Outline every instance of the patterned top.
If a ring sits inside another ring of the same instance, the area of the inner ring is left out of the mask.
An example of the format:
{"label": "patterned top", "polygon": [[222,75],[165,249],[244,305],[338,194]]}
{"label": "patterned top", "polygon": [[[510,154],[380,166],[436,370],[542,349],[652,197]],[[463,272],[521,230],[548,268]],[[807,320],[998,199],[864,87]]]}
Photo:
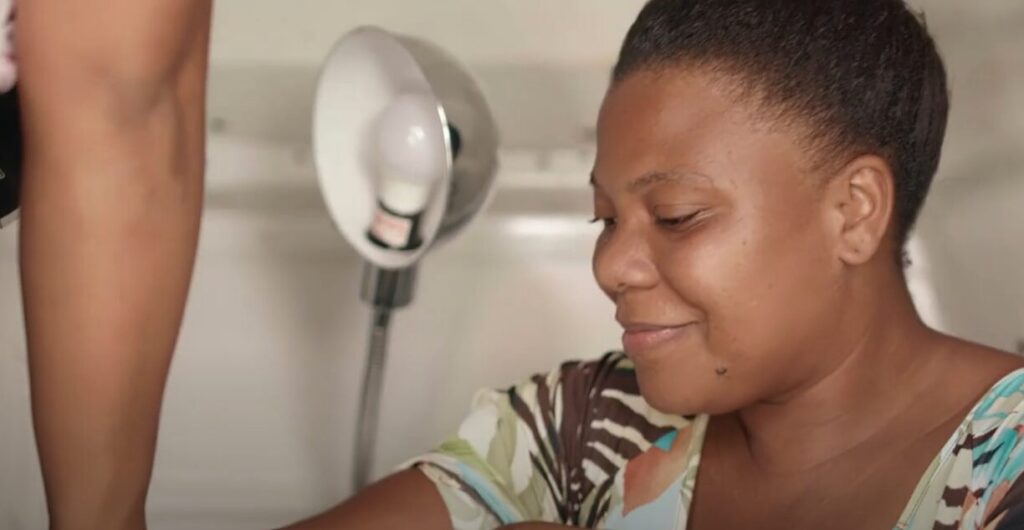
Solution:
{"label": "patterned top", "polygon": [[[631,363],[620,353],[609,353],[596,362],[569,362],[549,374],[540,375],[505,391],[481,391],[474,400],[472,411],[455,436],[434,451],[408,462],[422,470],[438,487],[456,530],[489,529],[522,521],[541,521],[612,530],[686,529],[708,416],[680,417],[657,412],[641,398]],[[991,388],[966,417],[923,475],[894,530],[957,529],[1011,530],[1024,528],[1024,480],[1017,480],[1024,470],[1024,371],[1010,373]]]}

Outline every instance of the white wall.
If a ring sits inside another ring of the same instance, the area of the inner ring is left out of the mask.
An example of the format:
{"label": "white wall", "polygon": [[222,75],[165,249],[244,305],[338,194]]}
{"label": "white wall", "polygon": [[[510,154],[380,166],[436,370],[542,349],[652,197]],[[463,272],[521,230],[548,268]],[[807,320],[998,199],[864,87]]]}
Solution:
{"label": "white wall", "polygon": [[[501,190],[488,213],[459,240],[430,256],[423,269],[415,305],[396,317],[383,406],[378,473],[439,440],[456,425],[476,387],[503,385],[569,357],[592,356],[618,343],[610,305],[593,286],[588,265],[593,229],[583,223],[590,207],[585,186],[592,122],[618,42],[641,1],[444,1],[218,0],[211,91],[211,141],[208,201],[194,286],[168,390],[150,506],[155,529],[265,528],[309,513],[347,495],[355,411],[369,313],[357,298],[359,262],[331,226],[316,191],[307,147],[309,102],[317,64],[337,36],[357,24],[375,23],[435,40],[463,59],[483,83],[507,139]],[[1024,5],[1017,0],[988,0],[982,4],[922,0],[948,58],[954,82],[954,114],[942,176],[922,221],[911,280],[929,318],[944,328],[1002,348],[1012,348],[1024,332],[1024,184],[1024,159],[1018,146],[1024,134],[1020,23],[1024,18]],[[13,231],[0,231],[0,436],[0,529],[43,528],[43,500],[31,437]]]}
{"label": "white wall", "polygon": [[988,173],[979,167],[983,175],[972,179],[950,179],[936,183],[923,213],[914,243],[914,266],[911,270],[921,299],[927,299],[927,314],[935,325],[955,335],[969,338],[1001,349],[1024,353],[1024,170],[1012,174]]}
{"label": "white wall", "polygon": [[374,25],[429,40],[450,51],[471,68],[495,108],[506,147],[571,147],[591,139],[594,117],[621,40],[643,0],[594,1],[590,0],[527,1],[517,0],[444,0],[422,1],[396,0],[291,0],[286,2],[262,0],[217,0],[216,32],[212,54],[211,116],[233,133],[279,139],[308,139],[310,96],[319,65],[335,41],[344,33],[357,26]]}

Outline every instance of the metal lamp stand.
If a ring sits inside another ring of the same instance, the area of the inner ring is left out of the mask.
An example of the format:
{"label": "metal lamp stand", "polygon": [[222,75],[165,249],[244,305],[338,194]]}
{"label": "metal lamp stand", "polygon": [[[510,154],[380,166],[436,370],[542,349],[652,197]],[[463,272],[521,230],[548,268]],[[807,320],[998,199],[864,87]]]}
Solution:
{"label": "metal lamp stand", "polygon": [[372,306],[373,313],[369,334],[368,353],[364,372],[357,431],[353,481],[354,491],[359,491],[368,484],[372,467],[379,420],[379,409],[386,359],[388,334],[392,311],[407,306],[411,302],[416,273],[415,267],[396,270],[382,269],[365,261],[362,276],[361,299]]}

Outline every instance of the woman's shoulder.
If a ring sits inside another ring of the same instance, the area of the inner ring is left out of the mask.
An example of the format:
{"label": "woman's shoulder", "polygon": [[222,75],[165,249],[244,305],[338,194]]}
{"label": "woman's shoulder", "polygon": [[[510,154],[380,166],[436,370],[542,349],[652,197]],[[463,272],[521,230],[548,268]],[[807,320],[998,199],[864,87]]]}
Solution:
{"label": "woman's shoulder", "polygon": [[1024,358],[983,346],[949,338],[937,360],[942,367],[942,373],[934,382],[930,406],[939,408],[954,407],[960,410],[960,423],[915,491],[911,516],[897,528],[932,528],[932,523],[955,524],[957,528],[982,528],[989,529],[1024,528],[1024,526],[1006,526],[1002,523],[1024,523],[1024,437]]}
{"label": "woman's shoulder", "polygon": [[[976,392],[973,405],[964,419],[958,432],[958,447],[971,449],[975,453],[989,452],[997,446],[1006,447],[1010,444],[1024,448],[1024,358],[981,345],[962,343],[959,362],[954,362],[950,370],[958,373],[957,377],[967,379],[969,387],[981,389],[980,397]],[[991,461],[990,457],[982,461]]]}
{"label": "woman's shoulder", "polygon": [[[979,399],[965,420],[966,428],[964,433],[975,438],[983,437],[983,441],[977,441],[972,445],[981,448],[997,443],[1006,443],[1005,439],[1001,440],[991,435],[996,432],[1003,431],[1017,433],[1024,433],[1024,367],[1018,366],[1003,374]],[[1014,440],[1018,442],[1024,441],[1020,436],[1016,436]]]}
{"label": "woman's shoulder", "polygon": [[964,419],[960,427],[940,456],[945,472],[941,474],[945,482],[939,504],[949,510],[959,511],[962,522],[972,528],[1019,528],[1001,524],[1012,521],[1024,524],[1024,420],[1024,360],[1017,356],[980,346],[974,346],[975,364],[963,377],[988,379],[987,388]]}
{"label": "woman's shoulder", "polygon": [[948,336],[943,354],[936,359],[943,368],[943,373],[936,381],[939,387],[944,388],[957,407],[970,407],[970,412],[965,421],[1017,405],[1024,396],[1024,357],[979,344],[969,342]]}

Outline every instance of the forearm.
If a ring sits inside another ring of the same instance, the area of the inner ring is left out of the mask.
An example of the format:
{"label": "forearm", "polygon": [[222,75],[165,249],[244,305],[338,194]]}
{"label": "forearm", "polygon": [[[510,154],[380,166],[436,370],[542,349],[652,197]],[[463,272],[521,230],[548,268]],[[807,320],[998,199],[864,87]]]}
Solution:
{"label": "forearm", "polygon": [[403,530],[413,528],[420,530],[450,530],[451,526],[446,508],[437,490],[427,477],[417,470],[406,470],[390,476],[374,484],[337,506],[321,514],[280,530],[356,530],[365,529],[386,530]]}
{"label": "forearm", "polygon": [[550,523],[521,523],[502,527],[500,530],[566,530],[578,527],[573,527]]}
{"label": "forearm", "polygon": [[[51,522],[58,528],[95,528],[140,527],[155,442],[160,399],[181,316],[194,253],[201,196],[201,171],[192,164],[180,163],[164,140],[127,141],[102,157],[102,151],[71,164],[51,160],[43,149],[28,161],[24,188],[21,233],[21,260],[35,428],[51,512]],[[180,129],[180,124],[169,125],[167,116],[155,119],[143,129]],[[139,130],[139,135],[162,135],[156,130]]]}
{"label": "forearm", "polygon": [[190,45],[199,49],[157,78],[125,77],[115,68],[86,70],[26,52],[21,88],[26,142],[20,252],[35,429],[53,529],[144,528],[144,502],[152,467],[161,397],[184,306],[194,258],[202,197],[205,54],[205,37]]}
{"label": "forearm", "polygon": [[[410,469],[394,474],[367,488],[346,501],[322,514],[281,530],[352,530],[370,528],[377,530],[402,530],[410,528],[425,530],[439,530],[452,528],[446,506],[433,483],[418,470]],[[571,527],[545,523],[522,523],[503,527],[502,530],[564,530]]]}

